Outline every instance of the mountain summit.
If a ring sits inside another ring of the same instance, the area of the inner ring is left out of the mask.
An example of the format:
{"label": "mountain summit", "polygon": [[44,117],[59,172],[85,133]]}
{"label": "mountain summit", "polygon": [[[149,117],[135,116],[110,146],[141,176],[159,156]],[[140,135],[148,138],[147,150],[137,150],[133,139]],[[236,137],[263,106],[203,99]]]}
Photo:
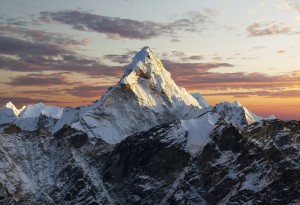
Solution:
{"label": "mountain summit", "polygon": [[119,143],[122,140],[133,133],[147,130],[152,127],[160,124],[172,121],[175,119],[189,119],[198,116],[201,112],[202,107],[199,105],[198,101],[183,88],[178,87],[173,80],[170,73],[166,70],[157,55],[148,47],[145,47],[133,57],[132,61],[125,69],[124,74],[119,82],[116,86],[110,88],[104,96],[99,101],[92,105],[75,110],[68,110],[62,118],[54,130],[54,132],[60,129],[66,122],[74,128],[87,133],[90,140],[95,142],[97,139],[101,139],[111,144]]}
{"label": "mountain summit", "polygon": [[199,104],[197,100],[184,89],[177,86],[172,78],[170,73],[165,69],[162,63],[155,53],[148,47],[144,47],[141,51],[137,53],[130,64],[126,67],[125,72],[119,83],[119,85],[129,88],[133,91],[138,98],[140,105],[158,107],[163,105],[168,107],[171,112],[180,118],[184,119],[188,119],[195,116],[189,112],[194,108],[202,108]]}
{"label": "mountain summit", "polygon": [[0,110],[0,131],[2,132],[4,128],[5,127],[9,124],[14,122],[18,117],[19,115],[25,107],[24,107],[21,109],[17,109],[13,103],[11,102],[9,102],[4,105],[3,106]]}

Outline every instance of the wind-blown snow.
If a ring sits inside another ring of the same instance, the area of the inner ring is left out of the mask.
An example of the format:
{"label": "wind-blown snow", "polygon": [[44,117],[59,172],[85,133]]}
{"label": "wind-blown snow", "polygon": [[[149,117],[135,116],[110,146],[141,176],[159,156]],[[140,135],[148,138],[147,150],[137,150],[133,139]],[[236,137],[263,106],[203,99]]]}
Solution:
{"label": "wind-blown snow", "polygon": [[193,156],[201,151],[207,143],[211,140],[210,136],[211,132],[215,127],[215,125],[218,120],[220,116],[218,114],[214,113],[207,112],[207,113],[198,118],[194,119],[186,120],[181,120],[182,125],[188,132],[188,138],[186,146],[186,148],[192,156]]}
{"label": "wind-blown snow", "polygon": [[210,107],[210,106],[204,98],[200,93],[192,93],[191,95],[196,99],[201,107],[204,108]]}

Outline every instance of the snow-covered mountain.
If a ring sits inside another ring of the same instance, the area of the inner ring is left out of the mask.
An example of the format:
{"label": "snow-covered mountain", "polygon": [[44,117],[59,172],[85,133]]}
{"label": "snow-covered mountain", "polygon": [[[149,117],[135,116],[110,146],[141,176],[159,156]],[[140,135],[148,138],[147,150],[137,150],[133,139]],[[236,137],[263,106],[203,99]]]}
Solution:
{"label": "snow-covered mountain", "polygon": [[191,119],[201,114],[201,107],[196,99],[191,96],[185,89],[177,86],[171,77],[171,75],[164,67],[159,59],[149,47],[144,47],[141,51],[137,53],[130,64],[126,68],[123,76],[117,85],[110,88],[104,96],[94,105],[76,110],[67,109],[55,128],[54,132],[60,129],[64,123],[71,124],[72,127],[87,133],[91,141],[95,141],[99,138],[109,143],[113,144],[118,143],[133,133],[146,130],[154,126],[177,119]]}
{"label": "snow-covered mountain", "polygon": [[0,133],[10,124],[15,124],[24,131],[34,131],[40,128],[45,128],[51,131],[58,120],[62,116],[63,109],[58,107],[45,105],[42,103],[31,105],[32,104],[25,106],[21,109],[17,109],[11,102],[9,102],[1,108],[0,113]]}
{"label": "snow-covered mountain", "polygon": [[[185,120],[186,127],[190,127],[190,124],[200,129],[202,126],[196,126],[194,121],[200,121],[196,124],[215,124],[209,119],[211,115],[215,119],[222,117],[240,127],[263,119],[249,111],[237,102],[231,104],[226,102],[218,104],[213,108],[209,105],[200,93],[189,94],[185,89],[177,86],[171,77],[171,74],[165,69],[157,55],[148,47],[145,47],[133,57],[132,61],[125,69],[124,74],[118,84],[110,88],[104,96],[91,105],[74,108],[70,107],[63,109],[52,106],[47,106],[41,103],[33,105],[29,105],[21,112],[15,109],[18,115],[12,115],[8,123],[14,123],[23,130],[28,131],[33,131],[42,126],[50,130],[53,134],[57,132],[66,125],[69,125],[88,134],[90,141],[96,142],[98,138],[112,144],[118,143],[133,133],[147,130],[152,127],[164,123],[169,122],[175,119]],[[203,118],[195,119],[207,112],[214,112],[206,115],[208,120],[204,123]]]}
{"label": "snow-covered mountain", "polygon": [[109,89],[101,99],[88,106],[59,108],[42,104],[29,105],[23,110],[18,110],[11,102],[0,108],[0,118],[3,122],[4,134],[0,134],[0,204],[11,205],[36,204],[87,204],[91,205],[106,204],[300,204],[299,173],[300,145],[300,122],[294,121],[287,122],[276,120],[274,116],[265,119],[254,114],[238,102],[231,103],[225,102],[211,107],[200,94],[190,95],[186,90],[177,86],[151,49],[145,46],[133,59],[127,67],[119,83]]}
{"label": "snow-covered mountain", "polygon": [[63,109],[55,106],[51,106],[45,105],[43,103],[40,103],[32,105],[30,104],[25,107],[19,115],[20,118],[37,117],[41,114],[47,116],[47,117],[51,117],[56,119],[60,119],[62,115]]}
{"label": "snow-covered mountain", "polygon": [[264,118],[256,115],[250,111],[240,103],[238,101],[234,101],[232,104],[228,102],[225,102],[217,104],[212,110],[214,112],[218,113],[221,117],[230,122],[241,128],[246,125],[263,120],[267,119],[271,120],[276,118],[275,117],[274,115],[269,116],[268,118]]}

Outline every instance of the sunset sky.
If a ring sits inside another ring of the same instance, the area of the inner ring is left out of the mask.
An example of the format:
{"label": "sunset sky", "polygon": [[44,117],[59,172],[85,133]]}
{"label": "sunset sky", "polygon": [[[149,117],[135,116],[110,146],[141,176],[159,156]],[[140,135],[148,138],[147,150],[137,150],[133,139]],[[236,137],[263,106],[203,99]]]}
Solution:
{"label": "sunset sky", "polygon": [[130,62],[135,53],[145,46],[149,46],[157,53],[177,84],[185,88],[190,92],[200,92],[211,106],[220,102],[237,100],[258,115],[266,116],[273,114],[278,118],[286,120],[291,119],[300,120],[300,52],[300,0],[284,0],[177,0],[53,0],[49,1],[29,0],[1,0],[0,17],[0,103],[3,104],[10,100],[19,107],[23,105],[41,102],[50,105],[56,105],[60,107],[86,105],[100,98],[109,86],[116,84],[122,75],[124,67]]}

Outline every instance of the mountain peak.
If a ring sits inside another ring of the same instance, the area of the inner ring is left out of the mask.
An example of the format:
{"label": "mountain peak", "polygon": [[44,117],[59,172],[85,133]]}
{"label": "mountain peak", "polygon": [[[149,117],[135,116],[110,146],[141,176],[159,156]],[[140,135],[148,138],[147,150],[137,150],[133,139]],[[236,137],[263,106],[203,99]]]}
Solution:
{"label": "mountain peak", "polygon": [[145,79],[149,79],[152,75],[153,74],[161,74],[161,72],[165,69],[162,63],[155,53],[154,53],[150,47],[146,46],[145,46],[132,58],[132,62],[126,67],[124,74],[120,82],[120,84],[125,85],[130,85],[135,84],[138,78],[140,77]]}
{"label": "mountain peak", "polygon": [[14,104],[10,101],[9,101],[1,108],[12,110],[15,116],[18,116],[22,110],[24,108],[20,109],[16,108]]}
{"label": "mountain peak", "polygon": [[150,61],[156,59],[157,59],[157,57],[155,53],[153,51],[149,46],[146,46],[144,47],[138,52],[136,54],[133,58],[132,61],[135,62],[144,62],[142,63],[146,64]]}
{"label": "mountain peak", "polygon": [[14,109],[16,108],[12,102],[11,101],[7,102],[4,106],[4,107]]}

